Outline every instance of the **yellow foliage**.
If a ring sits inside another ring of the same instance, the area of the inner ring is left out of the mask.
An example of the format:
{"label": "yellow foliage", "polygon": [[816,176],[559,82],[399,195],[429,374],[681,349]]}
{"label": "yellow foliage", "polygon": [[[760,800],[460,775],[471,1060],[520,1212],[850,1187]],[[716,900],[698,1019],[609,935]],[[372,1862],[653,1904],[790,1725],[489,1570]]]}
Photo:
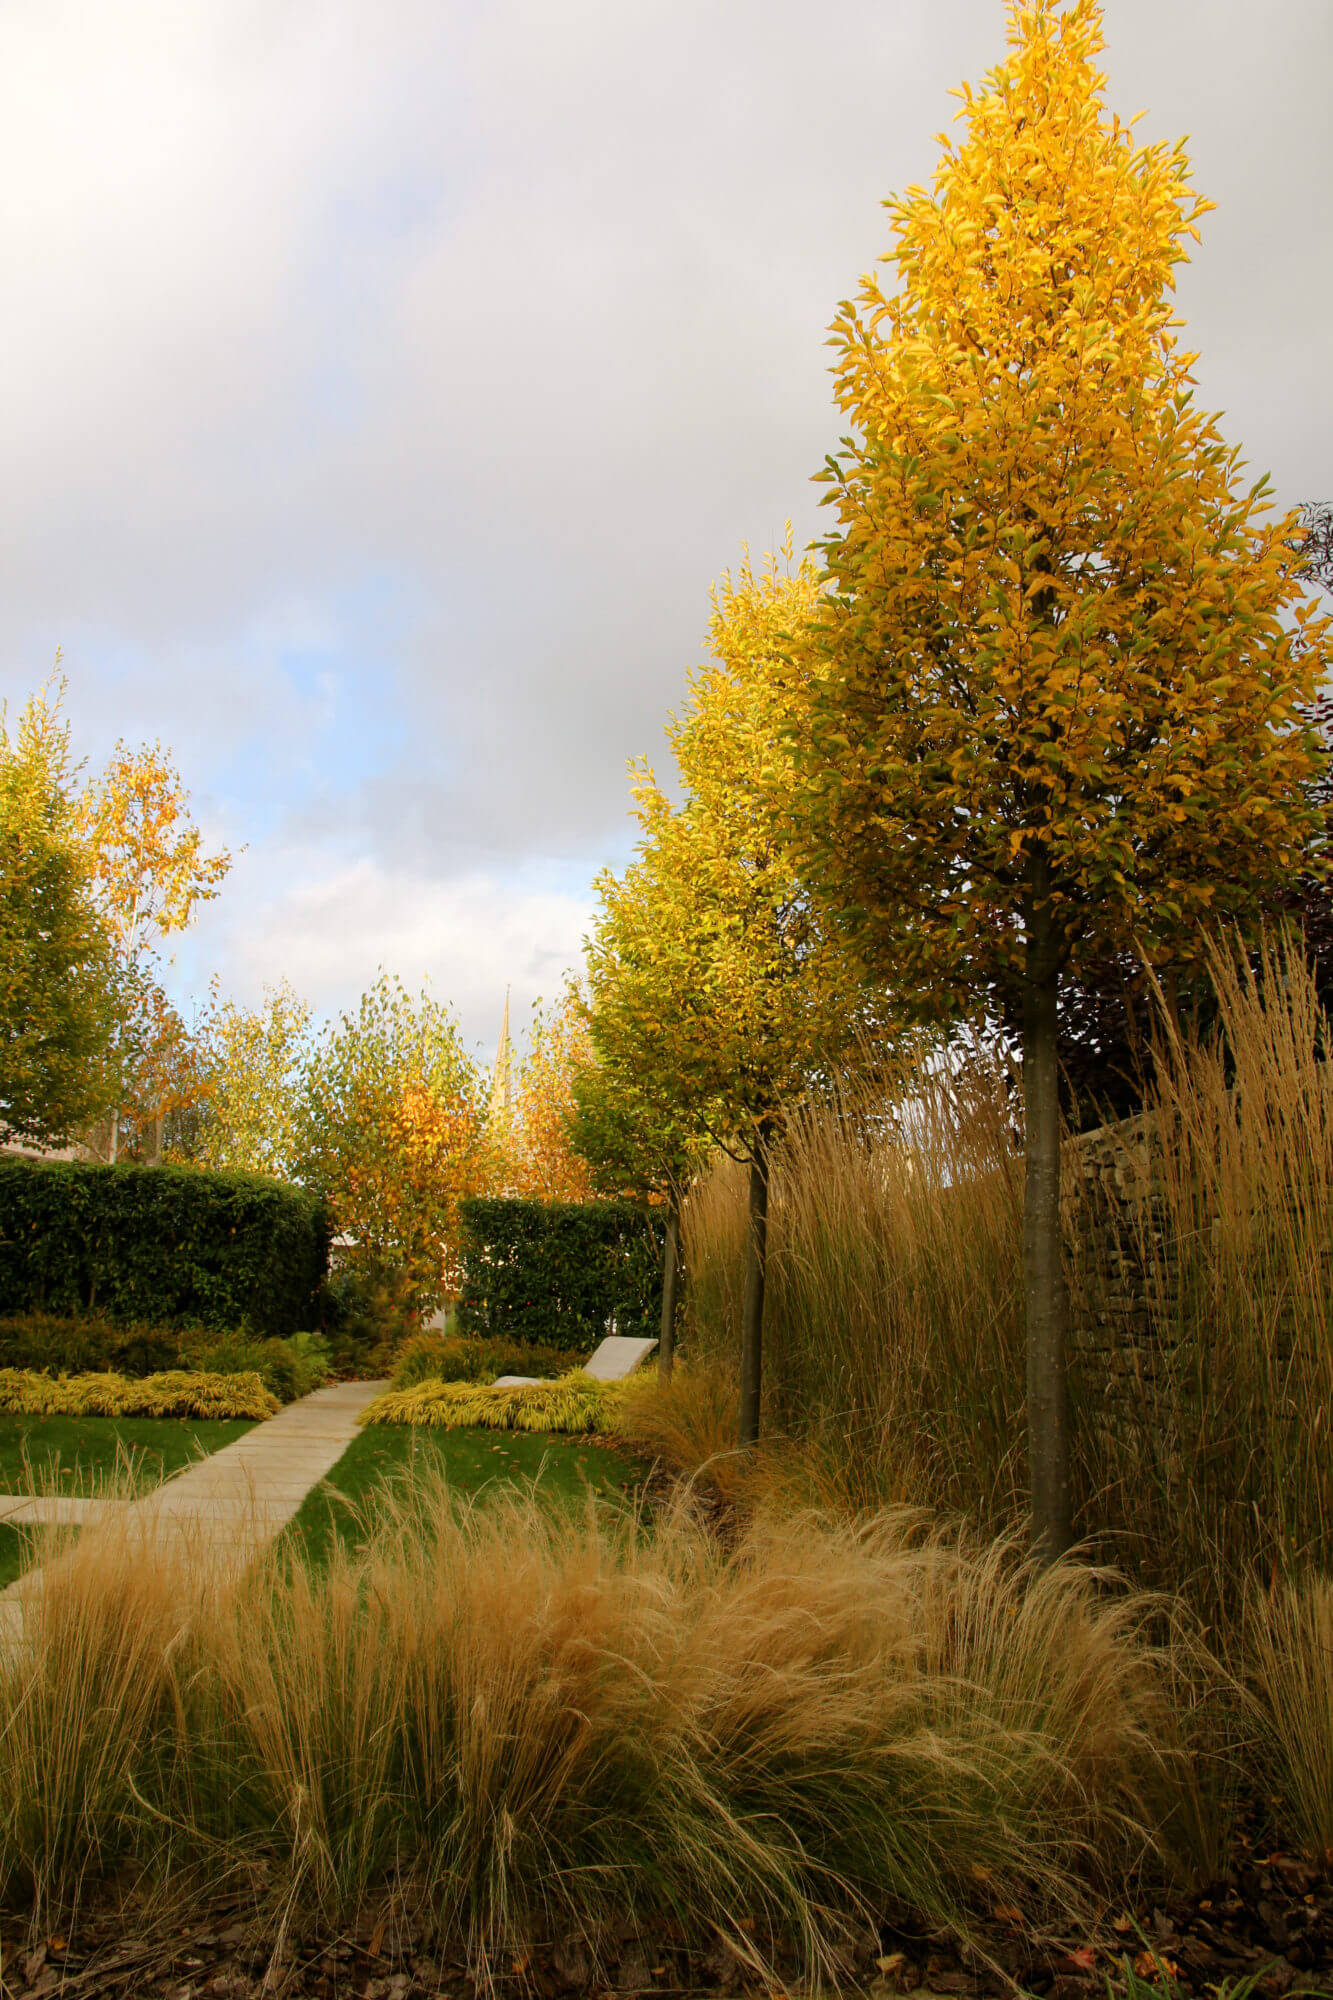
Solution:
{"label": "yellow foliage", "polygon": [[821,592],[815,567],[805,559],[792,567],[789,543],[785,571],[771,557],[757,574],[748,561],[715,592],[710,638],[714,662],[693,675],[689,706],[668,728],[686,794],[673,806],[646,764],[638,765],[635,798],[642,835],[637,859],[619,880],[608,872],[597,881],[602,905],[588,950],[588,977],[598,1056],[614,1068],[646,1082],[656,1121],[673,1112],[686,1135],[693,1124],[740,1153],[764,1152],[766,1136],[879,1009],[843,946],[821,917],[801,880],[790,839],[790,769],[780,746],[790,718],[808,699],[807,683],[789,663],[796,640],[816,616]]}
{"label": "yellow foliage", "polygon": [[1328,666],[1328,628],[1300,579],[1300,519],[1270,519],[1267,482],[1249,486],[1239,454],[1195,403],[1192,363],[1173,314],[1175,273],[1211,204],[1192,192],[1183,144],[1136,147],[1134,131],[1104,110],[1100,5],[1011,4],[1008,57],[978,93],[964,85],[961,142],[947,140],[933,186],[890,201],[896,289],[869,275],[832,326],[837,400],[853,433],[825,475],[836,518],[818,627],[809,782],[820,797],[814,857],[831,887],[884,950],[890,975],[945,1004],[1000,982],[1048,979],[1083,946],[1192,951],[1201,921],[1244,905],[1295,864],[1318,819],[1307,790],[1323,759],[1304,716]]}
{"label": "yellow foliage", "polygon": [[263,1419],[276,1413],[280,1406],[256,1372],[221,1375],[174,1370],[134,1379],[111,1373],[54,1376],[36,1371],[0,1369],[0,1412],[29,1416],[57,1415],[66,1416],[189,1418],[200,1419]]}
{"label": "yellow foliage", "polygon": [[480,1078],[459,1037],[453,1015],[427,992],[414,999],[398,982],[382,975],[351,1014],[343,1015],[309,1059],[295,1138],[300,1177],[327,1197],[340,1227],[356,1241],[356,1254],[373,1265],[398,1265],[406,1270],[418,1304],[427,1307],[455,1287],[457,1200],[485,1185],[488,1168]]}
{"label": "yellow foliage", "polygon": [[529,1033],[527,1050],[519,1070],[516,1107],[506,1129],[491,1134],[497,1152],[495,1179],[506,1191],[525,1198],[549,1201],[584,1201],[594,1193],[587,1164],[571,1145],[571,1124],[575,1114],[574,1086],[576,1077],[592,1058],[586,1014],[577,986],[570,986],[552,1012],[537,1010]]}
{"label": "yellow foliage", "polygon": [[600,1382],[578,1370],[553,1381],[513,1387],[474,1383],[429,1381],[407,1390],[386,1392],[369,1405],[358,1420],[364,1424],[416,1425],[450,1430],[473,1428],[578,1434],[609,1433],[615,1429],[617,1413],[624,1398],[624,1384]]}

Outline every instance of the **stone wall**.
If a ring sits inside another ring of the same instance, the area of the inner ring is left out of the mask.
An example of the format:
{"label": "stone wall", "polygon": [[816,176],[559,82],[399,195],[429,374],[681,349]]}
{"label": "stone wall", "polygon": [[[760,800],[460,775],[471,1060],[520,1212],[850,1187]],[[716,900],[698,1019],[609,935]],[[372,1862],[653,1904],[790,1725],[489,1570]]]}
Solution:
{"label": "stone wall", "polygon": [[1145,1402],[1172,1349],[1177,1261],[1154,1168],[1155,1126],[1150,1113],[1079,1135],[1067,1145],[1065,1161],[1071,1376],[1081,1403],[1093,1415],[1100,1409],[1120,1420]]}

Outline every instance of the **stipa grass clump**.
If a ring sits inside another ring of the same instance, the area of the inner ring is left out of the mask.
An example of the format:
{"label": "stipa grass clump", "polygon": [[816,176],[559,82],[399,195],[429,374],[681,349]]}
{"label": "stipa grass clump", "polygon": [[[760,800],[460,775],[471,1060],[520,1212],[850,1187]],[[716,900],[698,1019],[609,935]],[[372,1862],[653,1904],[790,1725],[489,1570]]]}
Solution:
{"label": "stipa grass clump", "polygon": [[680,1918],[695,1939],[721,1933],[762,1973],[776,1951],[827,1975],[850,1926],[895,1906],[960,1925],[977,1905],[1018,1899],[1036,1915],[1084,1916],[1097,1886],[1149,1862],[1171,1753],[1159,1666],[1142,1633],[1143,1607],[1072,1564],[1037,1574],[1002,1544],[987,1549],[926,1531],[916,1516],[889,1512],[855,1527],[815,1514],[759,1514],[729,1543],[682,1504],[648,1524],[631,1510],[545,1508],[531,1491],[463,1509],[440,1481],[386,1490],[370,1507],[363,1552],[336,1551],[325,1573],[278,1560],[206,1589],[108,1528],[35,1581],[27,1656],[0,1659],[0,1893],[50,1920],[114,1866],[145,1866],[165,1891],[207,1879],[298,1931],[345,1925],[388,1894],[485,1972],[546,1937],[582,1942],[596,1969],[659,1915]]}
{"label": "stipa grass clump", "polygon": [[0,1412],[27,1416],[130,1417],[260,1420],[275,1414],[281,1405],[257,1373],[209,1374],[175,1369],[135,1380],[109,1372],[57,1377],[43,1372],[0,1369]]}
{"label": "stipa grass clump", "polygon": [[599,1381],[577,1370],[557,1380],[517,1386],[461,1381],[429,1380],[407,1390],[390,1390],[372,1401],[358,1419],[361,1424],[417,1425],[448,1430],[475,1428],[584,1435],[612,1433],[623,1396],[623,1385]]}

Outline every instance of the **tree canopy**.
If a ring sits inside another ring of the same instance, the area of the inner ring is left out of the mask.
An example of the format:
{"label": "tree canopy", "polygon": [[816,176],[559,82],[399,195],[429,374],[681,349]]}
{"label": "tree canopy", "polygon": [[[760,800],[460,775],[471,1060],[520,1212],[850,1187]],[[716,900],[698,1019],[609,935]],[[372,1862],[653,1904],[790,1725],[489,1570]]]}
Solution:
{"label": "tree canopy", "polygon": [[78,825],[68,728],[61,718],[59,687],[32,696],[11,729],[5,709],[0,708],[0,1136],[46,1144],[66,1142],[76,1128],[102,1110],[108,1085],[105,1061],[112,1014],[111,943],[94,894],[92,859]]}
{"label": "tree canopy", "polygon": [[1193,950],[1200,922],[1239,913],[1324,838],[1310,788],[1322,755],[1308,709],[1327,664],[1327,630],[1300,580],[1301,522],[1270,516],[1266,482],[1248,483],[1215,418],[1200,410],[1172,302],[1174,273],[1210,204],[1192,193],[1183,146],[1143,146],[1103,105],[1097,0],[1010,5],[1007,57],[978,93],[964,85],[961,141],[947,140],[934,185],[890,202],[896,290],[870,275],[833,324],[837,402],[853,428],[825,470],[837,525],[824,544],[828,589],[815,624],[809,861],[871,958],[921,1005],[944,1011],[998,992],[1016,998],[1025,1047],[1030,1444],[1038,1531],[1052,1548],[1070,1534],[1063,1419],[1063,1317],[1058,1238],[1057,1000],[1061,973],[1082,954],[1133,947],[1158,955]]}

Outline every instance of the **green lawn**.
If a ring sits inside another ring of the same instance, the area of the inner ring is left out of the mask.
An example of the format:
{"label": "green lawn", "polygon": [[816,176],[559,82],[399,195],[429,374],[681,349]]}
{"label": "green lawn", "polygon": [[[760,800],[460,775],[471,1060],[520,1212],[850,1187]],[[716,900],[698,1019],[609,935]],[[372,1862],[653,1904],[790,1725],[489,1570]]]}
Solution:
{"label": "green lawn", "polygon": [[[131,1455],[139,1481],[150,1487],[203,1455],[211,1454],[254,1428],[249,1421],[195,1421],[168,1419],[33,1417],[0,1414],[0,1493],[61,1493],[87,1495],[116,1473],[125,1452]],[[0,1589],[14,1580],[22,1569],[30,1538],[19,1528],[0,1522]]]}
{"label": "green lawn", "polygon": [[197,1459],[232,1442],[254,1427],[249,1421],[200,1421],[173,1419],[36,1417],[0,1415],[0,1492],[90,1492],[99,1480],[114,1474],[122,1450],[131,1454],[143,1484],[154,1484]]}
{"label": "green lawn", "polygon": [[642,1478],[642,1468],[608,1446],[553,1435],[479,1430],[447,1431],[405,1426],[368,1426],[353,1441],[325,1480],[308,1494],[282,1541],[288,1548],[299,1536],[310,1559],[322,1562],[335,1535],[346,1540],[356,1529],[352,1508],[381,1478],[410,1471],[414,1467],[440,1467],[453,1490],[469,1496],[517,1479],[537,1479],[540,1490],[558,1502],[581,1501],[588,1490],[609,1495],[631,1495]]}

